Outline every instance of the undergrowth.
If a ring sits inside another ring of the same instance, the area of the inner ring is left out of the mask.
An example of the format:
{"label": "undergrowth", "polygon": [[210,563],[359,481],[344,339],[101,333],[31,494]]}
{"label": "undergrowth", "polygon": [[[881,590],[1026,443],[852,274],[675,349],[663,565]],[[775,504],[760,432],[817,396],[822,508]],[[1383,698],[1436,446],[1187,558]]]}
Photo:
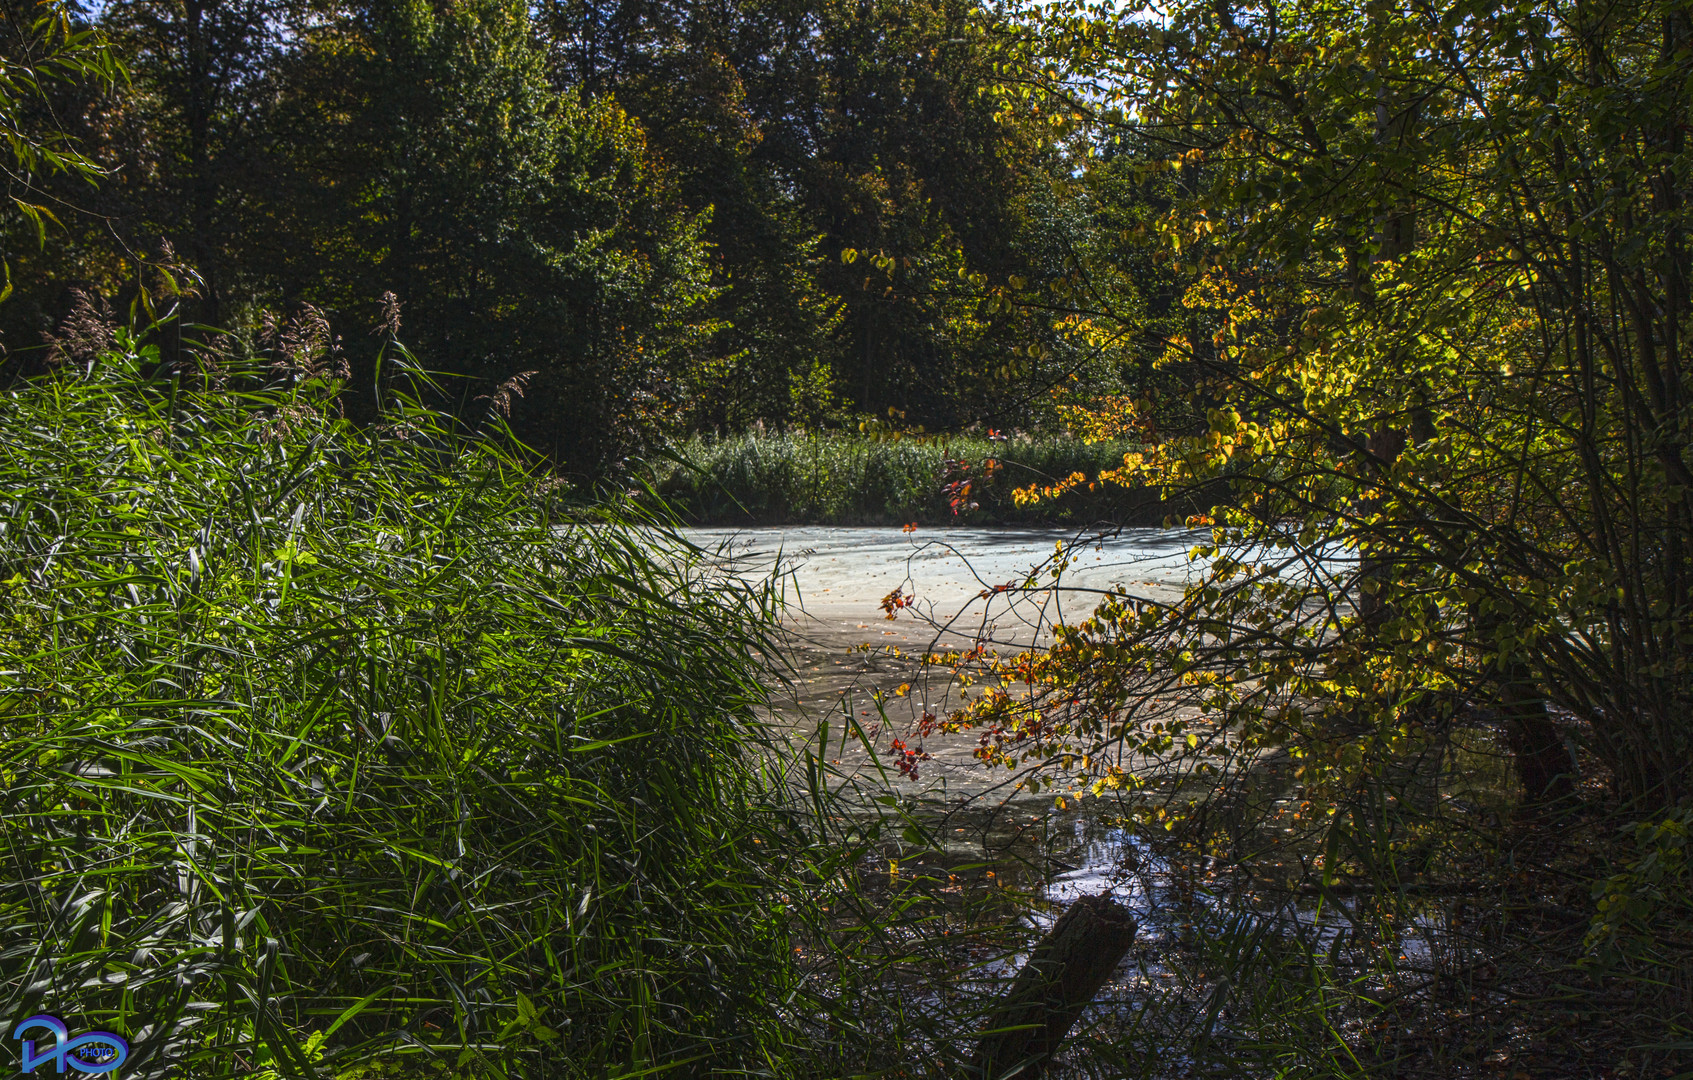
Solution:
{"label": "undergrowth", "polygon": [[827,1027],[841,1046],[874,1042],[794,959],[795,941],[852,864],[854,849],[817,843],[789,797],[754,711],[762,697],[759,652],[777,601],[774,591],[707,577],[697,550],[629,508],[563,508],[499,436],[483,437],[415,404],[415,366],[397,344],[386,348],[382,422],[361,429],[338,417],[334,366],[313,360],[177,375],[120,330],[114,351],[10,388],[0,406],[0,752],[5,870],[0,876],[0,1020],[48,1012],[131,1041],[124,1077],[578,1076],[835,1074],[806,1033]]}

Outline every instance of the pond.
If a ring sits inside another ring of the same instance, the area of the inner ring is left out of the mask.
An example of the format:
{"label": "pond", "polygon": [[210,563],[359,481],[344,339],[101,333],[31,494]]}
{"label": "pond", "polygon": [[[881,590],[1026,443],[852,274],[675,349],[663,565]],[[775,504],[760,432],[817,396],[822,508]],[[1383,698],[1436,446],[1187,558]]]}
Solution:
{"label": "pond", "polygon": [[[1200,532],[1146,528],[1090,534],[1058,529],[919,529],[812,526],[686,530],[688,539],[716,555],[721,569],[749,581],[780,572],[788,607],[783,621],[784,655],[774,664],[783,679],[772,706],[777,729],[799,749],[827,738],[820,755],[840,784],[867,805],[890,794],[936,829],[950,860],[1007,862],[1002,871],[1038,888],[1050,880],[1057,903],[1075,898],[1080,880],[1100,880],[1118,872],[1116,845],[1100,843],[1099,803],[1087,799],[1081,812],[1059,812],[1050,795],[1031,795],[1019,788],[1020,773],[988,770],[973,757],[979,741],[972,733],[930,735],[919,744],[928,756],[912,776],[900,775],[887,754],[895,737],[919,745],[910,735],[925,712],[940,716],[959,705],[960,689],[946,670],[922,667],[925,651],[982,644],[1006,653],[1051,640],[1054,625],[1085,618],[1107,591],[1163,602],[1176,600],[1197,568],[1187,557]],[[1071,561],[1055,587],[1050,564],[1060,545]],[[888,611],[883,604],[895,591],[906,605]]]}
{"label": "pond", "polygon": [[[924,672],[916,661],[925,651],[983,644],[1006,653],[1050,640],[1054,625],[1086,617],[1105,593],[1123,589],[1133,596],[1166,602],[1178,599],[1194,567],[1186,556],[1199,535],[1185,530],[1129,529],[1093,536],[1069,530],[903,530],[896,527],[791,527],[755,529],[692,529],[684,534],[706,551],[716,552],[721,569],[751,581],[779,571],[788,607],[784,620],[789,681],[774,706],[795,734],[831,719],[837,747],[845,716],[897,734],[927,712],[938,714],[957,703],[957,687],[940,672]],[[907,794],[920,797],[982,796],[1000,785],[973,759],[974,738],[933,736],[925,747],[932,756]],[[1060,543],[1073,561],[1055,587],[1049,565]],[[872,763],[851,757],[851,747],[843,747],[842,767],[860,776]],[[889,610],[883,605],[896,592],[904,606]],[[1033,573],[1037,587],[1024,588]]]}
{"label": "pond", "polygon": [[[1306,864],[1292,849],[1277,849],[1227,869],[1211,857],[1168,859],[1125,825],[1126,806],[1109,797],[1056,803],[1051,793],[1032,795],[1018,785],[1023,773],[988,769],[973,757],[979,740],[972,732],[911,736],[924,713],[942,716],[959,705],[962,690],[946,668],[922,666],[925,651],[982,644],[1005,653],[1050,641],[1054,626],[1086,618],[1107,591],[1156,602],[1174,602],[1201,568],[1187,554],[1208,532],[1131,528],[1093,537],[1063,530],[904,530],[897,528],[791,527],[688,530],[688,539],[713,553],[722,572],[752,581],[780,572],[786,597],[781,656],[771,658],[778,685],[769,719],[796,752],[817,753],[831,773],[844,821],[885,819],[891,802],[924,834],[905,843],[886,833],[881,856],[866,869],[891,908],[914,888],[958,908],[937,925],[963,928],[970,945],[956,950],[964,981],[928,991],[938,1015],[950,992],[998,995],[1060,911],[1083,896],[1108,894],[1131,910],[1139,926],[1136,945],[1086,1015],[1144,1048],[1149,1075],[1179,1075],[1187,1066],[1179,1048],[1190,1023],[1211,1013],[1225,983],[1201,956],[1229,947],[1225,938],[1271,926],[1275,938],[1333,959],[1357,914],[1299,891]],[[1425,920],[1404,925],[1399,947],[1411,958],[1425,957],[1435,941]],[[915,776],[900,775],[888,752],[897,737],[927,752]],[[1267,786],[1286,789],[1285,763],[1266,759],[1253,767]],[[1071,563],[1054,587],[1049,563],[1061,543]],[[904,606],[884,604],[896,591]]]}

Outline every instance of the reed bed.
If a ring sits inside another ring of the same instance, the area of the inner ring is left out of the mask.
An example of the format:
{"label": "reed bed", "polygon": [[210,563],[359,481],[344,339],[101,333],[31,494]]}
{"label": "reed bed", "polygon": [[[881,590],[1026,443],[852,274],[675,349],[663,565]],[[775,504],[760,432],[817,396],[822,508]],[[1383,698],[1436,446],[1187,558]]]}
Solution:
{"label": "reed bed", "polygon": [[[1124,453],[1144,449],[1138,444],[1113,441],[1090,444],[1059,436],[1001,441],[966,436],[888,439],[829,433],[747,434],[728,438],[694,438],[676,447],[674,455],[649,465],[651,485],[687,519],[703,524],[957,524],[1084,525],[1100,521],[1130,524],[1157,524],[1168,512],[1153,492],[1106,485],[1079,489],[1032,506],[1017,506],[1011,492],[1031,484],[1049,485],[1079,472],[1089,477],[1123,464]],[[970,493],[956,509],[946,485],[967,479],[973,481]],[[984,462],[992,459],[1000,468],[984,478]]]}
{"label": "reed bed", "polygon": [[839,1075],[817,1052],[816,1031],[863,1055],[873,1041],[795,960],[795,944],[863,849],[816,840],[792,799],[754,713],[774,593],[707,577],[698,551],[628,508],[561,508],[517,457],[415,404],[403,349],[386,350],[382,422],[361,429],[338,417],[326,373],[257,368],[176,376],[121,334],[114,353],[6,391],[0,411],[0,758],[5,869],[0,875],[0,1019],[48,1012],[131,1041],[124,1077],[492,1076]]}

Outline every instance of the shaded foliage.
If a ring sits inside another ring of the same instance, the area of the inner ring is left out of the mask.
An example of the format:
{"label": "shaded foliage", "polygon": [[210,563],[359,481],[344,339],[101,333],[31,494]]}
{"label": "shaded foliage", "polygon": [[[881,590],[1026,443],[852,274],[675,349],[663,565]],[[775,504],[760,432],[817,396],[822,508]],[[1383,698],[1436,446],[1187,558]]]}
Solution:
{"label": "shaded foliage", "polygon": [[[503,3],[125,0],[102,9],[97,22],[132,72],[128,83],[60,89],[64,133],[109,173],[50,249],[31,259],[28,288],[0,316],[13,342],[31,345],[69,312],[71,286],[127,308],[157,264],[191,268],[185,319],[223,329],[252,330],[261,311],[315,304],[339,328],[365,324],[374,297],[391,290],[410,306],[410,336],[433,363],[491,386],[522,370],[538,373],[513,426],[576,477],[600,476],[678,432],[738,433],[753,424],[846,427],[893,407],[929,429],[1050,422],[1053,392],[1120,389],[1129,359],[1077,325],[1070,308],[1092,215],[1074,128],[987,93],[1003,23],[971,2],[891,0],[878,4]],[[375,346],[346,332],[345,351],[363,383]],[[1134,281],[1117,274],[1113,295],[1134,304]]]}

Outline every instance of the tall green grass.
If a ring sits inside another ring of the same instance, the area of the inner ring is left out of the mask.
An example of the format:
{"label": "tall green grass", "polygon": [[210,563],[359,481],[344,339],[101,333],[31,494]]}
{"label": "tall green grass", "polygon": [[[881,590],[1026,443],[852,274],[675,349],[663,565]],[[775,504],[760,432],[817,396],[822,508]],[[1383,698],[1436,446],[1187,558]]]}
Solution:
{"label": "tall green grass", "polygon": [[486,1076],[797,1075],[814,1069],[797,1017],[818,1006],[795,967],[792,935],[831,869],[791,811],[753,715],[762,697],[757,654],[772,595],[704,577],[694,551],[660,527],[637,528],[617,511],[549,509],[544,483],[509,454],[411,403],[395,375],[408,358],[389,346],[383,422],[362,430],[339,418],[322,368],[278,380],[262,369],[173,378],[125,336],[89,369],[12,387],[0,402],[0,851],[0,1021],[46,1011],[133,1042],[124,1077]]}
{"label": "tall green grass", "polygon": [[[1111,442],[1089,444],[1071,439],[1048,438],[1002,442],[966,437],[887,440],[850,435],[750,433],[726,439],[695,438],[677,447],[675,458],[653,463],[651,479],[656,489],[690,520],[706,524],[964,524],[1085,524],[1105,520],[1129,524],[1158,523],[1166,512],[1153,493],[1108,486],[1092,491],[1082,488],[1058,498],[1019,508],[1012,498],[1013,489],[1033,484],[1048,485],[1078,472],[1089,476],[1122,465],[1124,453],[1140,449],[1138,444]],[[975,479],[968,501],[978,506],[955,513],[945,485],[967,476]],[[983,462],[991,457],[1003,467],[990,481],[982,482]],[[969,462],[968,475],[950,463]]]}

